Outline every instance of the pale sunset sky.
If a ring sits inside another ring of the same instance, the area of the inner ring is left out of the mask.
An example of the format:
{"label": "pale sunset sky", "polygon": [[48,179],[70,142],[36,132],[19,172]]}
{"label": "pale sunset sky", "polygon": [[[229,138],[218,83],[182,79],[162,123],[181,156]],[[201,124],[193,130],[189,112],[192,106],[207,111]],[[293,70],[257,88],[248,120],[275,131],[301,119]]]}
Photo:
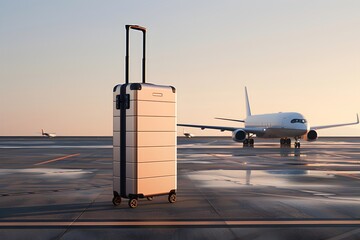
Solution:
{"label": "pale sunset sky", "polygon": [[[252,114],[292,111],[299,112],[306,116],[311,125],[322,125],[356,121],[356,113],[360,113],[360,0],[221,0],[144,1],[94,0],[67,0],[59,1],[37,0],[0,0],[0,136],[24,136],[39,135],[42,129],[60,136],[112,136],[112,90],[115,84],[124,83],[125,24],[137,24],[147,27],[147,81],[156,84],[172,85],[177,88],[178,100],[178,123],[237,126],[242,128],[242,124],[215,120],[214,117],[245,118],[244,86],[248,87]],[[139,32],[132,32],[131,82],[140,82],[141,49]],[[318,131],[319,136],[360,136],[360,125]],[[185,128],[196,135],[232,135],[216,131]],[[178,128],[180,135],[184,128]]]}

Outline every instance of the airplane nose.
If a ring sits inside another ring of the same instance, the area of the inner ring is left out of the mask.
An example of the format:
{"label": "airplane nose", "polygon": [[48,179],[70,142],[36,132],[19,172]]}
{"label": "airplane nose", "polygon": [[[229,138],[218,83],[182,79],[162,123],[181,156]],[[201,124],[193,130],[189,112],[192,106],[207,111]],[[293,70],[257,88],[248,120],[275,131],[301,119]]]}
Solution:
{"label": "airplane nose", "polygon": [[297,128],[300,132],[301,130],[301,134],[305,134],[309,129],[308,130],[308,125],[306,124],[300,124],[302,125],[298,125]]}

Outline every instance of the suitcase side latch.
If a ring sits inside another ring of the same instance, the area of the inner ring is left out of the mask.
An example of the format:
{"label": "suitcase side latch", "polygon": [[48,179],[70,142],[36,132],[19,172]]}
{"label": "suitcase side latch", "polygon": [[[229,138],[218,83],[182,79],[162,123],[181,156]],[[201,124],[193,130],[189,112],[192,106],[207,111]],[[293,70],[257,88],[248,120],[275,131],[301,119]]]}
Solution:
{"label": "suitcase side latch", "polygon": [[121,109],[121,106],[124,105],[125,107],[125,109],[129,109],[130,107],[130,98],[129,94],[125,94],[124,103],[122,103],[122,100],[121,95],[116,95],[116,109]]}

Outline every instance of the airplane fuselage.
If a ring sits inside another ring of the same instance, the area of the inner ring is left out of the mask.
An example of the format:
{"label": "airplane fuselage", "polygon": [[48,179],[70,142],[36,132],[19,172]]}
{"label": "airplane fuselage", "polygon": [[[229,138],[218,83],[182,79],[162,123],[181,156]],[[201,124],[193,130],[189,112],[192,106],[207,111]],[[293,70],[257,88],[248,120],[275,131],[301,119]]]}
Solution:
{"label": "airplane fuselage", "polygon": [[254,115],[248,116],[245,120],[245,128],[263,128],[263,131],[256,132],[256,136],[262,138],[277,138],[296,137],[300,137],[304,135],[308,132],[310,128],[305,118],[302,114],[295,112],[281,112],[279,113],[264,114],[258,115]]}

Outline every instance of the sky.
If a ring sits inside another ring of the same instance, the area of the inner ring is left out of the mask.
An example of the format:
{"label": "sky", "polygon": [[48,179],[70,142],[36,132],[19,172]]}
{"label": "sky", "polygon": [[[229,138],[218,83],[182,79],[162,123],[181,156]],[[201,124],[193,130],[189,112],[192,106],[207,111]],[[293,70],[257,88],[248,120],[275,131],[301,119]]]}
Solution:
{"label": "sky", "polygon": [[[112,90],[115,85],[124,82],[125,24],[138,24],[147,27],[147,79],[150,83],[176,86],[178,96],[178,123],[236,126],[242,127],[242,124],[215,120],[214,117],[236,118],[243,119],[245,115],[244,86],[248,87],[252,114],[292,111],[303,113],[312,126],[356,121],[356,113],[360,113],[360,0],[247,0],[190,0],[175,1],[169,0],[138,1],[100,0],[70,0],[58,1],[36,0],[0,0],[0,136],[24,136],[39,135],[42,129],[63,136],[112,136]],[[139,82],[141,71],[141,34],[132,31],[131,40],[131,65],[130,78],[132,82]],[[320,136],[360,136],[360,125],[318,131]],[[197,135],[231,135],[216,130],[184,129]],[[184,128],[179,128],[180,135]]]}

